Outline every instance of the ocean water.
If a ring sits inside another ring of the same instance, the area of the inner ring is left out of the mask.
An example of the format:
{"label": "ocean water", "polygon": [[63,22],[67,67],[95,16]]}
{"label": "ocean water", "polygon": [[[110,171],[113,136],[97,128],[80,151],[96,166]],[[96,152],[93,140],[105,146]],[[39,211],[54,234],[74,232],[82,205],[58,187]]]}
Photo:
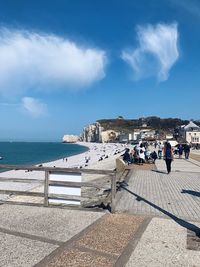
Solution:
{"label": "ocean water", "polygon": [[82,153],[89,149],[86,147],[75,144],[70,144],[55,142],[0,142],[0,157],[4,158],[0,160],[0,164],[25,165],[39,164],[40,163],[47,162],[70,156],[77,154]]}

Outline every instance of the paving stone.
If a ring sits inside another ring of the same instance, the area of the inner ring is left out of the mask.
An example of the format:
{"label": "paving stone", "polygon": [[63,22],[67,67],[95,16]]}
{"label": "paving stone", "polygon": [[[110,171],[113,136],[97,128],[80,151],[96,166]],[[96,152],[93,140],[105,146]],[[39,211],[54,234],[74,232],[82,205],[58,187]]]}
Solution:
{"label": "paving stone", "polygon": [[33,266],[38,262],[40,261],[47,255],[57,248],[55,245],[25,238],[19,236],[9,235],[11,234],[0,233],[0,267],[28,267]]}
{"label": "paving stone", "polygon": [[106,220],[101,221],[101,223],[82,238],[77,242],[78,245],[97,250],[102,252],[116,255],[120,255],[127,244],[137,229],[140,224],[145,218],[141,216],[136,217],[125,214],[114,214],[109,216]]}
{"label": "paving stone", "polygon": [[200,251],[188,250],[186,246],[186,242],[187,230],[174,221],[166,219],[158,218],[153,218],[147,227],[138,244],[126,265],[126,267],[164,267],[162,266],[171,267],[200,267]]}
{"label": "paving stone", "polygon": [[[200,167],[197,166],[188,161],[175,159],[173,168],[180,170],[182,164],[187,171],[172,171],[169,175],[163,172],[162,168],[156,171],[144,170],[133,170],[127,187],[120,192],[121,198],[116,207],[117,211],[125,211],[131,214],[138,214],[166,216],[176,216],[178,217],[196,221],[200,221],[200,197],[197,195],[200,194]],[[163,159],[157,165],[158,169],[163,162]],[[197,168],[199,172],[195,172]]]}
{"label": "paving stone", "polygon": [[37,266],[40,267],[48,266],[49,267],[62,267],[66,266],[75,267],[79,266],[82,267],[92,267],[115,266],[116,263],[121,255],[127,248],[129,244],[134,239],[135,235],[137,240],[137,231],[142,224],[145,220],[145,217],[141,216],[137,216],[125,214],[107,214],[90,227],[89,227],[85,233],[84,232],[77,236],[75,240],[72,240],[68,242],[41,261]]}
{"label": "paving stone", "polygon": [[65,251],[61,254],[57,258],[52,260],[52,262],[49,262],[47,266],[50,267],[95,267],[103,267],[108,266],[106,267],[111,267],[113,266],[115,261],[114,259],[110,259],[99,255],[94,256],[92,252],[88,252],[82,251],[76,248],[72,248],[72,249]]}

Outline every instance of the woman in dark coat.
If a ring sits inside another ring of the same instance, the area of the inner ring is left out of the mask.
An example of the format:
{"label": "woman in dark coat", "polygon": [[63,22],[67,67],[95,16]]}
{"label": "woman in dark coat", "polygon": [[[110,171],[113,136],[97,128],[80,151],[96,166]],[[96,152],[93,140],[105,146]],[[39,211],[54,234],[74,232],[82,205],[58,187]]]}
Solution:
{"label": "woman in dark coat", "polygon": [[163,155],[164,153],[163,158],[165,160],[168,174],[171,172],[171,163],[173,160],[173,151],[171,147],[171,144],[168,142],[166,142],[164,148]]}

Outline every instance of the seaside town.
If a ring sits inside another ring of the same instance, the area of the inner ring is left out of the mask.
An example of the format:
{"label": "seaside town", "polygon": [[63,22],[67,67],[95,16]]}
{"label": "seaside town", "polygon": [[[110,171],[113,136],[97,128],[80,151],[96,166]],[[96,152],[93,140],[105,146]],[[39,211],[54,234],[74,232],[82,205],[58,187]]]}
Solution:
{"label": "seaside town", "polygon": [[[124,133],[124,128],[120,129],[118,123],[125,119],[121,118],[114,119],[113,129],[117,120],[118,130],[105,130],[99,122],[86,126],[80,136],[64,135],[63,144],[73,143],[87,147],[87,151],[80,154],[63,158],[55,161],[29,166],[0,166],[4,168],[15,169],[1,172],[1,183],[5,188],[0,190],[2,206],[0,206],[2,235],[6,235],[2,247],[7,244],[6,254],[9,253],[10,257],[2,258],[2,266],[163,266],[164,262],[168,266],[199,266],[200,210],[199,200],[200,158],[199,140],[200,136],[200,127],[192,121],[169,130],[157,129],[148,126],[143,117],[141,127],[135,128],[134,131]],[[17,244],[14,252],[12,244]],[[7,235],[13,238],[7,239]]]}
{"label": "seaside town", "polygon": [[0,267],[200,267],[200,111],[199,107],[200,91],[200,77],[199,73],[200,51],[199,46],[200,0],[83,0],[41,0],[0,0]]}
{"label": "seaside town", "polygon": [[[146,121],[150,118],[140,118],[140,126],[135,128],[131,130],[124,129],[123,125],[122,127],[118,126],[118,130],[110,129],[105,130],[101,123],[97,122],[84,127],[83,131],[80,136],[72,135],[67,135],[67,134],[63,136],[63,142],[70,143],[76,142],[78,141],[89,142],[106,143],[111,142],[128,143],[142,141],[147,141],[154,142],[158,140],[169,140],[174,146],[181,142],[190,144],[190,146],[198,148],[199,144],[200,146],[200,122],[197,122],[199,125],[196,124],[192,121],[188,121],[187,125],[172,125],[167,129],[156,129],[148,125],[147,125]],[[120,116],[116,119],[112,120],[113,124],[113,128],[116,128],[117,123],[121,122],[126,121],[130,123],[131,120],[124,120],[122,116]],[[157,120],[159,124],[161,119],[156,117],[152,117],[151,119]],[[172,123],[176,123],[176,119],[171,119]],[[163,119],[163,123],[165,123],[165,119]],[[107,124],[109,124],[109,120],[107,120]]]}

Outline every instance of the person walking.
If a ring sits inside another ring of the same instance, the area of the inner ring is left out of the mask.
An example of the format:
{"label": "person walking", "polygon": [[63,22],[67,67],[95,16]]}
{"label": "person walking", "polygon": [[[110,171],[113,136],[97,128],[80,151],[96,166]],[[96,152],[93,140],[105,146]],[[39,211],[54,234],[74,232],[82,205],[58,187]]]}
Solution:
{"label": "person walking", "polygon": [[179,159],[182,159],[183,149],[183,147],[180,143],[178,147]]}
{"label": "person walking", "polygon": [[158,147],[158,158],[161,159],[162,157],[163,146],[161,142],[159,142]]}
{"label": "person walking", "polygon": [[173,151],[171,147],[171,144],[168,142],[166,142],[164,147],[163,156],[164,161],[165,159],[167,170],[168,175],[171,171],[171,163],[173,160]]}
{"label": "person walking", "polygon": [[190,146],[187,144],[186,143],[184,147],[185,159],[189,159],[190,150]]}

